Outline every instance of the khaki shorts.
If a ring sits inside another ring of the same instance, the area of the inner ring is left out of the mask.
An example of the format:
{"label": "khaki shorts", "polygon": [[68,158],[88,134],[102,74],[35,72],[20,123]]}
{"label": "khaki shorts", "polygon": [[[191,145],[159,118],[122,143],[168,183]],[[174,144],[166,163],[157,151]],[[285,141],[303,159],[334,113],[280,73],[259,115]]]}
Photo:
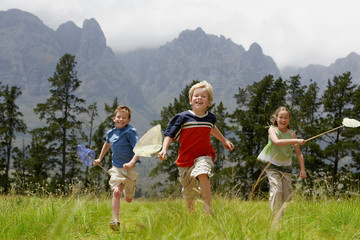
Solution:
{"label": "khaki shorts", "polygon": [[125,185],[124,186],[125,196],[132,199],[135,193],[136,183],[137,180],[139,175],[135,167],[129,170],[126,170],[122,168],[118,168],[114,166],[109,170],[111,177],[109,181],[112,191],[121,184]]}
{"label": "khaki shorts", "polygon": [[206,174],[210,177],[212,176],[211,169],[213,166],[213,162],[211,157],[207,156],[202,156],[194,160],[194,165],[190,167],[179,167],[179,172],[180,182],[183,188],[182,189],[182,193],[185,199],[192,200],[196,197],[197,193],[199,195],[197,175],[198,176],[202,174]]}

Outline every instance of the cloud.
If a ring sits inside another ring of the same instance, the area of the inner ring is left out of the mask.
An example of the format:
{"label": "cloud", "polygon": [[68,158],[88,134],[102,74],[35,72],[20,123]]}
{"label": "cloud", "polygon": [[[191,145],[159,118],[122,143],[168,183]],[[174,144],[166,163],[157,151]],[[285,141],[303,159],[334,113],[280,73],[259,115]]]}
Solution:
{"label": "cloud", "polygon": [[66,21],[72,21],[81,28],[85,19],[95,18],[99,23],[107,39],[107,44],[115,51],[127,51],[142,47],[157,47],[175,39],[182,30],[190,29],[203,28],[206,33],[231,38],[233,42],[243,45],[247,49],[253,42],[257,42],[263,49],[264,53],[274,58],[275,62],[281,67],[288,65],[303,66],[310,64],[319,64],[328,65],[340,57],[344,57],[352,51],[360,53],[360,46],[358,42],[360,31],[357,30],[360,23],[360,18],[357,18],[357,0],[340,1],[336,0],[303,0],[298,2],[285,0],[254,0],[250,1],[240,0],[140,0],[102,0],[100,4],[99,0],[67,0],[59,1],[37,0],[1,0],[0,5],[0,10],[15,8],[30,12],[39,17],[45,24],[54,29]]}

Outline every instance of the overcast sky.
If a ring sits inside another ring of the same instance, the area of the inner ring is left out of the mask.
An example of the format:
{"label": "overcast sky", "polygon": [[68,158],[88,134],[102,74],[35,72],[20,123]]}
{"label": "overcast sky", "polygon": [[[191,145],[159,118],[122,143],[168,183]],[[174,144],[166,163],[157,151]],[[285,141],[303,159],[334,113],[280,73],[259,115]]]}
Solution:
{"label": "overcast sky", "polygon": [[355,0],[246,0],[104,0],[0,0],[0,10],[5,11],[11,8],[15,8],[29,12],[37,16],[48,26],[56,30],[60,24],[71,21],[81,28],[85,19],[95,18],[100,25],[107,40],[107,45],[116,52],[133,50],[142,47],[158,47],[177,38],[182,31],[187,29],[194,30],[198,27],[202,28],[206,33],[229,38],[234,42],[243,46],[247,50],[252,43],[256,42],[262,47],[264,54],[271,56],[280,68],[287,66],[304,67],[310,64],[320,64],[328,66],[338,58],[346,57],[351,51],[360,54],[360,22],[359,11],[360,1]]}

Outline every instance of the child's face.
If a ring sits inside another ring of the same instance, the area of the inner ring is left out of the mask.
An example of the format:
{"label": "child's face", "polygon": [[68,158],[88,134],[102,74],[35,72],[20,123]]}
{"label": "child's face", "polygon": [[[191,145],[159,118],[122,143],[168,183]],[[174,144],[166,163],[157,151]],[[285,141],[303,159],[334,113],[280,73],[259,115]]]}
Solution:
{"label": "child's face", "polygon": [[114,115],[113,120],[117,128],[123,128],[127,126],[130,122],[129,113],[120,111],[118,112],[117,112],[115,116]]}
{"label": "child's face", "polygon": [[286,111],[281,111],[277,114],[276,118],[277,124],[279,129],[287,129],[290,121],[290,116],[288,112]]}
{"label": "child's face", "polygon": [[206,88],[198,88],[197,90],[196,88],[190,100],[190,105],[192,106],[192,110],[196,113],[205,113],[207,109],[211,104],[210,100],[209,102],[208,92]]}

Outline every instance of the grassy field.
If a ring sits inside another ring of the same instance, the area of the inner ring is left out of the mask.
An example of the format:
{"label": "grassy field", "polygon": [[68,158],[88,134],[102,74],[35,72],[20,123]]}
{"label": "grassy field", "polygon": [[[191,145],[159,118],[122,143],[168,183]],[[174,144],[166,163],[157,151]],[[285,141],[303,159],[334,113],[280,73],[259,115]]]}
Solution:
{"label": "grassy field", "polygon": [[0,239],[290,239],[360,239],[360,199],[356,198],[345,200],[305,200],[297,197],[287,206],[284,216],[278,224],[273,224],[269,206],[267,201],[244,201],[237,199],[227,199],[215,196],[212,201],[214,216],[205,215],[202,210],[203,203],[199,199],[196,204],[196,212],[192,214],[188,213],[183,199],[142,200],[136,199],[131,203],[121,202],[121,229],[117,233],[108,228],[111,220],[111,201],[109,197],[101,196],[59,197],[31,197],[8,195],[10,196],[0,196]]}

